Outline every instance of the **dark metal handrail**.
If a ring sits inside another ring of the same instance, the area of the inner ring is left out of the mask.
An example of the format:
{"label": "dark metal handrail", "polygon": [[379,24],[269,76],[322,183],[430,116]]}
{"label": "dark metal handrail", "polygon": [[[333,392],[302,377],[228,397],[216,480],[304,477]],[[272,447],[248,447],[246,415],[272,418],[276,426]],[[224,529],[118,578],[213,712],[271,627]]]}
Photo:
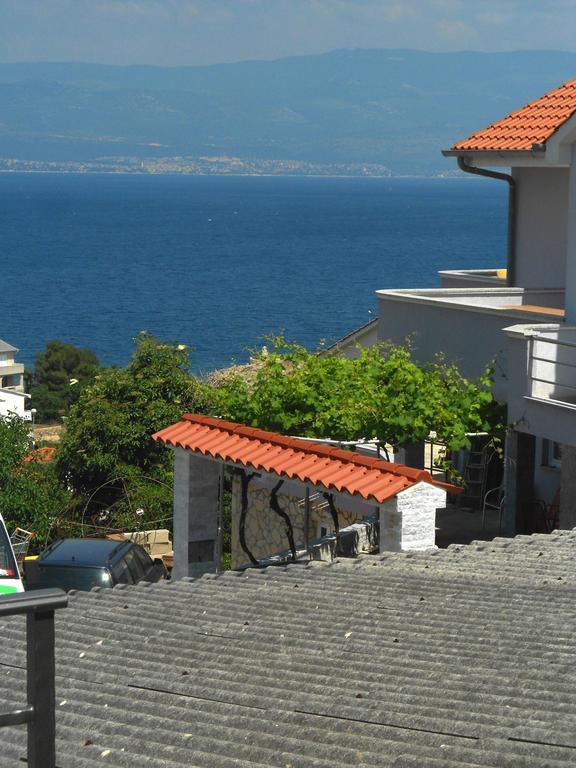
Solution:
{"label": "dark metal handrail", "polygon": [[4,596],[0,598],[0,616],[27,614],[27,706],[10,711],[0,712],[0,726],[28,724],[28,748],[27,761],[29,768],[55,768],[55,679],[54,610],[68,606],[68,596],[60,589],[44,589],[35,591]]}

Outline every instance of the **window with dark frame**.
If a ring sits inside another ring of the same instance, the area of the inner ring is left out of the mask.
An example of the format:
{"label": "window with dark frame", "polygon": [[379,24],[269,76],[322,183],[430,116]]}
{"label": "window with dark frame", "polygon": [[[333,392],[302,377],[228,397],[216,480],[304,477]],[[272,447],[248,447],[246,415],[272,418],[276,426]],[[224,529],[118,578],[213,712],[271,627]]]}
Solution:
{"label": "window with dark frame", "polygon": [[558,469],[561,467],[561,444],[557,442],[545,439],[542,440],[542,459],[541,464],[546,467]]}

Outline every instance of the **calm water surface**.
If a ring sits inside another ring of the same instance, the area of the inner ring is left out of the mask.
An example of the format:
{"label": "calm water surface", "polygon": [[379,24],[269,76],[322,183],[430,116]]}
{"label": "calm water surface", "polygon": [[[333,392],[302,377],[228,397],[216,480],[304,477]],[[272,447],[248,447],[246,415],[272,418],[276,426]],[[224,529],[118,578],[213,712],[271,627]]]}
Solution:
{"label": "calm water surface", "polygon": [[158,336],[194,346],[192,361],[196,371],[206,371],[247,359],[249,349],[260,346],[265,334],[279,332],[312,348],[322,339],[333,341],[376,314],[376,288],[436,286],[438,269],[505,266],[506,186],[489,180],[341,179],[151,176],[0,174],[0,248],[2,290],[0,337],[20,348],[19,359],[29,365],[49,339],[57,338],[94,349],[103,363],[125,364],[132,350],[132,338],[143,328]]}

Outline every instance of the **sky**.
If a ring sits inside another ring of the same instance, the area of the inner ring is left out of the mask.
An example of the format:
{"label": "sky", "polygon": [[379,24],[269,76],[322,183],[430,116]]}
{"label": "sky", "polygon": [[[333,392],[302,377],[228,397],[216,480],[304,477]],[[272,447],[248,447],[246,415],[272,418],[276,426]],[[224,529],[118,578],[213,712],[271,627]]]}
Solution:
{"label": "sky", "polygon": [[320,53],[338,48],[412,48],[431,51],[477,50],[482,51],[502,51],[536,49],[576,51],[576,0],[383,0],[0,0],[0,62],[81,61],[115,64],[195,65]]}

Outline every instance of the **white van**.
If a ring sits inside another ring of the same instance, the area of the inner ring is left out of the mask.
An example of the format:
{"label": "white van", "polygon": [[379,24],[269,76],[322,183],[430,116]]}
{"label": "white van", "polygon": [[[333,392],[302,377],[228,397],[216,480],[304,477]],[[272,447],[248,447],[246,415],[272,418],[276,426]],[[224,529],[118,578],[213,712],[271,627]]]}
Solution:
{"label": "white van", "polygon": [[14,553],[2,516],[0,514],[0,600],[2,595],[17,593],[25,591],[23,585]]}

